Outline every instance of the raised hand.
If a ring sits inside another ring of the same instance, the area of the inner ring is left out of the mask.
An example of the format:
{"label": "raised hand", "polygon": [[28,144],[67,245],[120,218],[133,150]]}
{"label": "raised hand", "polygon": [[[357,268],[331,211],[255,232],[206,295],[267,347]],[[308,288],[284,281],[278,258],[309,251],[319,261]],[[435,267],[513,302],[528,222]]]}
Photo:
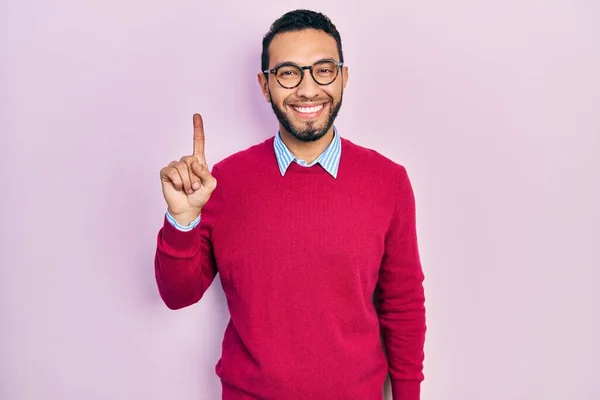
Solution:
{"label": "raised hand", "polygon": [[160,171],[163,195],[167,204],[170,213],[181,225],[187,225],[195,219],[200,213],[202,208],[208,201],[217,184],[216,180],[211,174],[207,165],[204,152],[205,144],[205,137],[202,118],[199,114],[193,114],[194,133],[193,154],[183,157],[178,161],[174,161],[170,163]]}

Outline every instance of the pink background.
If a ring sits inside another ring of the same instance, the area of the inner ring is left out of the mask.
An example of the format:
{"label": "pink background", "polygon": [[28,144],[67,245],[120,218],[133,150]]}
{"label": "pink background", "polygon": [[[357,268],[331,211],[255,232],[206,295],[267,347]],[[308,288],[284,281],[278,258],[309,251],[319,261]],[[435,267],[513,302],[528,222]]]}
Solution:
{"label": "pink background", "polygon": [[341,31],[350,78],[337,126],[343,136],[395,159],[407,167],[417,195],[420,243],[427,280],[428,329],[423,400],[599,400],[600,276],[600,3],[594,0],[449,1],[214,1],[29,1],[3,0],[0,6],[1,195],[3,218],[0,228],[0,398],[4,400],[141,399],[215,400],[221,393],[214,371],[228,314],[218,279],[198,305],[176,312],[168,310],[158,297],[153,274],[155,240],[165,209],[157,174],[162,166],[192,151],[192,112],[204,115],[209,164],[276,133],[276,122],[256,83],[261,40],[273,19],[296,7],[317,8],[330,15]]}

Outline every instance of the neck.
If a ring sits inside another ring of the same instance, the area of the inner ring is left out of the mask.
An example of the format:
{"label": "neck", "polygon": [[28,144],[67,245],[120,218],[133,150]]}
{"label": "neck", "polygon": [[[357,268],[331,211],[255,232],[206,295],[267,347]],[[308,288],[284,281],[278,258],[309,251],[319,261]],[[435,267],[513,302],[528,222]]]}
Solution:
{"label": "neck", "polygon": [[334,137],[334,127],[332,125],[325,135],[316,141],[310,142],[306,142],[299,140],[290,134],[281,125],[280,127],[281,139],[293,155],[307,163],[311,163],[315,160],[322,154],[332,141]]}

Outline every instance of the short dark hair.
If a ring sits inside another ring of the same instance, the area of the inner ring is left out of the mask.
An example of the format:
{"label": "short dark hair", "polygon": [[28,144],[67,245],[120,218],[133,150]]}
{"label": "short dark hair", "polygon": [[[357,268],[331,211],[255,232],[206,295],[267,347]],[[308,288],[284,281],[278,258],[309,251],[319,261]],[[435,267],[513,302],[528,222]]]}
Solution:
{"label": "short dark hair", "polygon": [[336,27],[327,16],[319,12],[303,9],[298,9],[287,13],[283,15],[274,22],[263,39],[262,44],[261,71],[265,71],[269,66],[269,45],[277,34],[287,32],[300,31],[308,29],[320,30],[330,35],[336,40],[340,61],[343,62],[343,58],[341,37]]}

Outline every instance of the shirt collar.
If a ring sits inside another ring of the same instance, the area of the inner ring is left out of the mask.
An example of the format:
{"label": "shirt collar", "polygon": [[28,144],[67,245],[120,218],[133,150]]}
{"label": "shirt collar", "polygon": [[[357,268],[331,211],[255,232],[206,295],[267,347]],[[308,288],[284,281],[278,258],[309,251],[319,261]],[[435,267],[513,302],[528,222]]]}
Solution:
{"label": "shirt collar", "polygon": [[[303,160],[299,163],[307,167],[311,167],[318,163],[330,174],[336,179],[341,155],[341,140],[336,127],[334,125],[334,137],[332,141],[320,156],[310,164],[304,164]],[[279,131],[274,139],[274,148],[280,172],[284,176],[287,169],[292,162],[299,162],[298,158],[293,155],[282,140]]]}

